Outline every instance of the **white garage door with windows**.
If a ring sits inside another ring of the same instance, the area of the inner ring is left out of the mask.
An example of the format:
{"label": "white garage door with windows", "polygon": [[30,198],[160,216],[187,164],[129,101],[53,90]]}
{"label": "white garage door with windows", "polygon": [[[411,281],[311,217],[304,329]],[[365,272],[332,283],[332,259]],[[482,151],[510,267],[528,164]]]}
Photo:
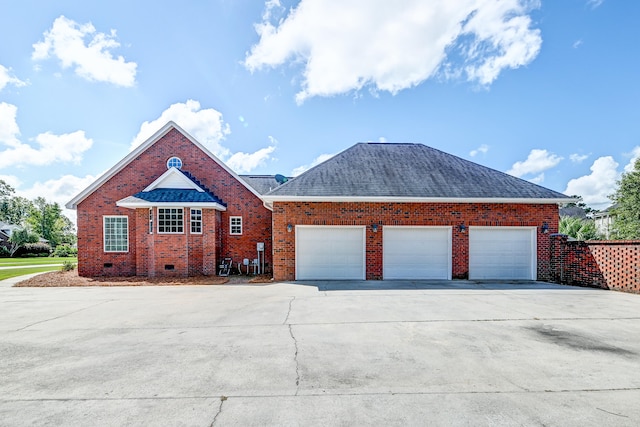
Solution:
{"label": "white garage door with windows", "polygon": [[296,280],[365,280],[365,227],[361,226],[356,227],[344,226],[296,226]]}
{"label": "white garage door with windows", "polygon": [[510,280],[536,280],[537,256],[536,227],[473,227],[469,228],[469,279],[474,280],[487,279]]}
{"label": "white garage door with windows", "polygon": [[452,258],[451,251],[451,227],[383,226],[383,279],[438,279],[451,280],[451,262]]}

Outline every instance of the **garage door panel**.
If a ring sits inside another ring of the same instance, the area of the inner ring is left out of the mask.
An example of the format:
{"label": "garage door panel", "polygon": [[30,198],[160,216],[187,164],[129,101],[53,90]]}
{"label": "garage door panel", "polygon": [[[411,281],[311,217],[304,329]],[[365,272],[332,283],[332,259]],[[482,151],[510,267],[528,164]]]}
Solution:
{"label": "garage door panel", "polygon": [[364,280],[364,227],[319,226],[317,227],[296,227],[296,280]]}
{"label": "garage door panel", "polygon": [[535,229],[528,227],[470,227],[469,236],[469,279],[531,280],[536,278],[535,264],[536,249],[535,234]]}
{"label": "garage door panel", "polygon": [[451,227],[434,227],[386,226],[383,230],[383,278],[388,279],[451,279]]}

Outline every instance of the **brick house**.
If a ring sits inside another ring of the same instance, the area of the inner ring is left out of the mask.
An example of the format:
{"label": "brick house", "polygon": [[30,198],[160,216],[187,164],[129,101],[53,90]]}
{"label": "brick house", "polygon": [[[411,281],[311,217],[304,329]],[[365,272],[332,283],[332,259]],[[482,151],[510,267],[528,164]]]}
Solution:
{"label": "brick house", "polygon": [[[269,177],[239,177],[197,141],[173,122],[169,122],[155,134],[136,148],[67,204],[67,208],[77,209],[78,245],[78,271],[81,276],[170,276],[215,275],[219,264],[225,257],[237,261],[260,259],[260,265],[271,268],[271,211],[265,207],[257,188],[265,188],[264,178],[276,182]],[[258,254],[257,243],[264,244],[264,251]]]}
{"label": "brick house", "polygon": [[558,204],[570,201],[568,196],[420,144],[360,143],[281,185],[271,176],[239,176],[171,121],[66,205],[78,211],[79,273],[84,276],[115,275],[140,275],[144,276],[214,274],[224,257],[237,261],[256,258],[257,244],[264,243],[264,268],[278,280],[345,279],[349,280],[470,278],[474,279],[545,280],[550,277],[550,234],[558,231]]}
{"label": "brick house", "polygon": [[330,278],[366,280],[385,279],[448,279],[452,278],[546,280],[550,277],[549,235],[558,231],[558,204],[571,201],[568,196],[420,144],[360,143],[350,148],[268,193],[262,197],[273,211],[274,279],[279,280]]}

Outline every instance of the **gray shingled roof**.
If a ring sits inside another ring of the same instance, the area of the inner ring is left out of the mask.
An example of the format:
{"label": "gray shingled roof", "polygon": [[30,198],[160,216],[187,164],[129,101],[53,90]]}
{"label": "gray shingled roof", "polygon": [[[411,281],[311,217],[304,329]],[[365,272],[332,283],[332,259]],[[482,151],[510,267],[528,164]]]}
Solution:
{"label": "gray shingled roof", "polygon": [[568,199],[566,195],[421,144],[369,143],[359,143],[266,194],[268,198],[287,197],[392,197],[417,198],[508,198],[539,199]]}
{"label": "gray shingled roof", "polygon": [[275,179],[275,175],[239,175],[241,179],[242,179],[255,190],[260,194],[263,195],[271,191],[276,188],[280,185]]}

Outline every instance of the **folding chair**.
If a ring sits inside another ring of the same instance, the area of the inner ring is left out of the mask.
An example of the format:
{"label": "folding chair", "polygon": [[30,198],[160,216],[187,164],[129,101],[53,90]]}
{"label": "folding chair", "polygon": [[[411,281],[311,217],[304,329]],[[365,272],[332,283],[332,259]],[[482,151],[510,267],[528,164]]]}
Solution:
{"label": "folding chair", "polygon": [[222,264],[220,264],[219,269],[219,276],[229,276],[230,273],[233,265],[232,258],[224,258]]}

